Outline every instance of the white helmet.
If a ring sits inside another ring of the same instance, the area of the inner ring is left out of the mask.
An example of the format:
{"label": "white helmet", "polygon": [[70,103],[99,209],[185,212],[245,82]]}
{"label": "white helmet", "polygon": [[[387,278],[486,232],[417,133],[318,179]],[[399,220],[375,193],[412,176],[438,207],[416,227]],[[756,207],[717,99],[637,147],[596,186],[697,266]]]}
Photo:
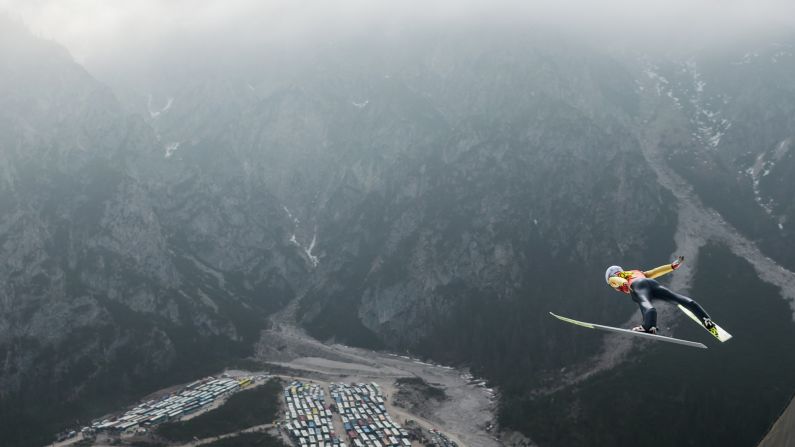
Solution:
{"label": "white helmet", "polygon": [[619,272],[623,271],[623,268],[619,266],[615,265],[613,265],[608,268],[605,273],[605,281],[609,283],[609,278]]}

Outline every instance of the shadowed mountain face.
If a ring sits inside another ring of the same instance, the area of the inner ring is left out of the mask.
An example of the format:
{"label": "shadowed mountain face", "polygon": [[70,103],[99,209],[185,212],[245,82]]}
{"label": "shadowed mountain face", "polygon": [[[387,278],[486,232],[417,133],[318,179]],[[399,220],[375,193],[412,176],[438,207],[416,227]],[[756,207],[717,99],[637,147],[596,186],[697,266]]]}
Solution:
{"label": "shadowed mountain face", "polygon": [[[100,412],[156,386],[217,369],[223,361],[247,355],[264,323],[264,316],[293,296],[288,277],[306,270],[286,241],[276,246],[270,232],[278,232],[286,222],[279,210],[255,205],[264,198],[230,192],[231,198],[208,188],[224,189],[224,181],[207,185],[193,172],[164,166],[156,135],[142,117],[125,114],[109,89],[95,81],[60,48],[33,38],[13,22],[0,25],[0,229],[0,359],[0,433],[4,446],[47,443],[60,424]],[[256,210],[241,215],[241,207]]]}
{"label": "shadowed mountain face", "polygon": [[[726,357],[771,356],[788,347],[759,348],[733,329],[774,323],[779,336],[791,330],[791,317],[777,291],[753,278],[740,260],[711,247],[693,291],[740,341],[707,357],[669,347],[652,347],[630,361],[579,384],[550,393],[559,370],[576,366],[599,351],[602,339],[550,320],[547,311],[618,325],[629,319],[635,305],[603,285],[603,269],[610,264],[647,268],[669,261],[678,219],[676,199],[660,185],[641,148],[647,128],[661,129],[663,158],[695,187],[695,192],[785,266],[793,262],[780,246],[791,241],[788,173],[792,168],[787,95],[794,91],[783,71],[794,62],[791,53],[744,73],[743,53],[677,60],[611,56],[582,44],[554,44],[497,33],[485,38],[438,36],[431,43],[381,41],[323,49],[298,59],[265,56],[250,72],[188,78],[124,92],[123,104],[57,47],[33,38],[16,25],[0,26],[0,194],[2,253],[0,268],[1,437],[17,445],[43,442],[59,427],[161,384],[195,376],[247,355],[270,313],[299,296],[298,319],[312,335],[353,344],[409,351],[449,363],[468,365],[502,389],[501,420],[505,426],[522,430],[541,445],[622,445],[602,402],[616,409],[660,406],[665,398],[705,404],[682,413],[670,402],[659,424],[693,422],[706,432],[738,411],[724,399],[708,398],[746,384],[747,377],[731,373],[713,383],[705,370]],[[747,440],[758,439],[792,393],[792,365],[785,362],[760,376],[779,391],[735,396],[761,410],[747,425]],[[734,290],[730,310],[709,298],[731,292],[734,283],[725,283],[725,268],[749,278]],[[629,440],[650,416],[640,410],[620,414]],[[758,320],[745,322],[743,296],[762,289]],[[670,381],[662,394],[653,379],[678,375],[680,362],[698,386]],[[660,439],[683,445],[703,439],[682,428]],[[769,118],[747,115],[755,97],[770,98]],[[47,421],[50,429],[29,433],[33,421]],[[719,194],[709,185],[720,185],[732,195]],[[44,397],[63,403],[45,408]],[[705,334],[683,331],[692,339]]]}

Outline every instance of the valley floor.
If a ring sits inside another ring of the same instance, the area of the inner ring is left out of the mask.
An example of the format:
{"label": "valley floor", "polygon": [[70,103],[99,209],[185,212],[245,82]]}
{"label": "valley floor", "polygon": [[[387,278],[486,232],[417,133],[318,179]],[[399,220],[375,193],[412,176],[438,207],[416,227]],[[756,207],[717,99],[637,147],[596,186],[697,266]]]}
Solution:
{"label": "valley floor", "polygon": [[[495,427],[496,413],[496,396],[494,391],[486,387],[483,381],[476,380],[467,372],[450,367],[430,364],[405,356],[368,350],[337,344],[325,344],[313,339],[294,326],[287,324],[280,324],[264,334],[259,346],[258,359],[282,370],[278,372],[283,378],[314,381],[326,387],[332,382],[376,382],[389,398],[387,407],[390,414],[402,424],[407,420],[413,420],[426,429],[437,428],[460,446],[478,446],[486,447],[504,445],[490,430]],[[391,397],[396,393],[395,380],[402,377],[419,377],[432,386],[443,389],[448,398],[432,408],[426,408],[421,411],[427,417],[420,417],[394,405]]]}
{"label": "valley floor", "polygon": [[[320,385],[329,397],[330,383],[376,383],[383,389],[387,411],[395,421],[404,426],[409,422],[427,434],[436,429],[460,447],[472,446],[485,447],[504,445],[496,436],[496,393],[467,372],[450,367],[426,363],[409,357],[334,344],[325,344],[311,338],[292,325],[282,324],[265,333],[258,347],[258,360],[266,362],[274,371],[272,375],[289,383],[296,380]],[[432,386],[443,390],[447,398],[431,406],[422,400],[412,403],[414,411],[395,406],[393,397],[397,392],[395,379],[406,378],[420,378]],[[280,437],[286,444],[292,444],[291,440],[273,424],[264,424],[205,439],[195,439],[179,447],[189,447],[208,444],[244,433],[265,431]],[[79,435],[54,445],[54,447],[119,445],[119,438],[101,435],[90,441]],[[224,404],[220,401],[188,417],[194,417]],[[225,371],[228,376],[235,377],[252,374],[240,371]],[[129,437],[122,442],[150,442],[145,439]],[[148,397],[166,394],[178,390],[172,387]],[[335,419],[336,432],[343,433],[340,423]]]}

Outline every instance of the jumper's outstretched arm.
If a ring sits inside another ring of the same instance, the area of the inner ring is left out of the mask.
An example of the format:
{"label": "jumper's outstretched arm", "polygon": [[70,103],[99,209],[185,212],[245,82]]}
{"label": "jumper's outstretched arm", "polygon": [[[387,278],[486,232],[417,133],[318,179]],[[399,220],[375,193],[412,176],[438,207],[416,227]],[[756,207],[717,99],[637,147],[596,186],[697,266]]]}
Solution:
{"label": "jumper's outstretched arm", "polygon": [[643,272],[646,277],[654,279],[658,277],[669,273],[679,268],[684,259],[683,255],[679,257],[671,263],[663,265],[647,271]]}

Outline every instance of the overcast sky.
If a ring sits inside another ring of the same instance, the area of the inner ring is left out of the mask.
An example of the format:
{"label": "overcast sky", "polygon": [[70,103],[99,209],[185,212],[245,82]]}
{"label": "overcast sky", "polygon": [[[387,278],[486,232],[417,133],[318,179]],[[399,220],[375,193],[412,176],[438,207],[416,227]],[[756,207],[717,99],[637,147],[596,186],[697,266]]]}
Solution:
{"label": "overcast sky", "polygon": [[52,39],[67,47],[77,60],[84,63],[93,59],[107,59],[120,50],[144,52],[180,40],[199,42],[203,39],[240,40],[296,39],[333,33],[382,31],[406,23],[419,23],[442,27],[450,24],[504,19],[521,20],[601,35],[609,34],[630,40],[639,35],[663,37],[728,35],[760,31],[771,27],[795,27],[795,0],[559,0],[553,1],[515,0],[274,0],[0,0],[0,9],[23,21],[38,35]]}

